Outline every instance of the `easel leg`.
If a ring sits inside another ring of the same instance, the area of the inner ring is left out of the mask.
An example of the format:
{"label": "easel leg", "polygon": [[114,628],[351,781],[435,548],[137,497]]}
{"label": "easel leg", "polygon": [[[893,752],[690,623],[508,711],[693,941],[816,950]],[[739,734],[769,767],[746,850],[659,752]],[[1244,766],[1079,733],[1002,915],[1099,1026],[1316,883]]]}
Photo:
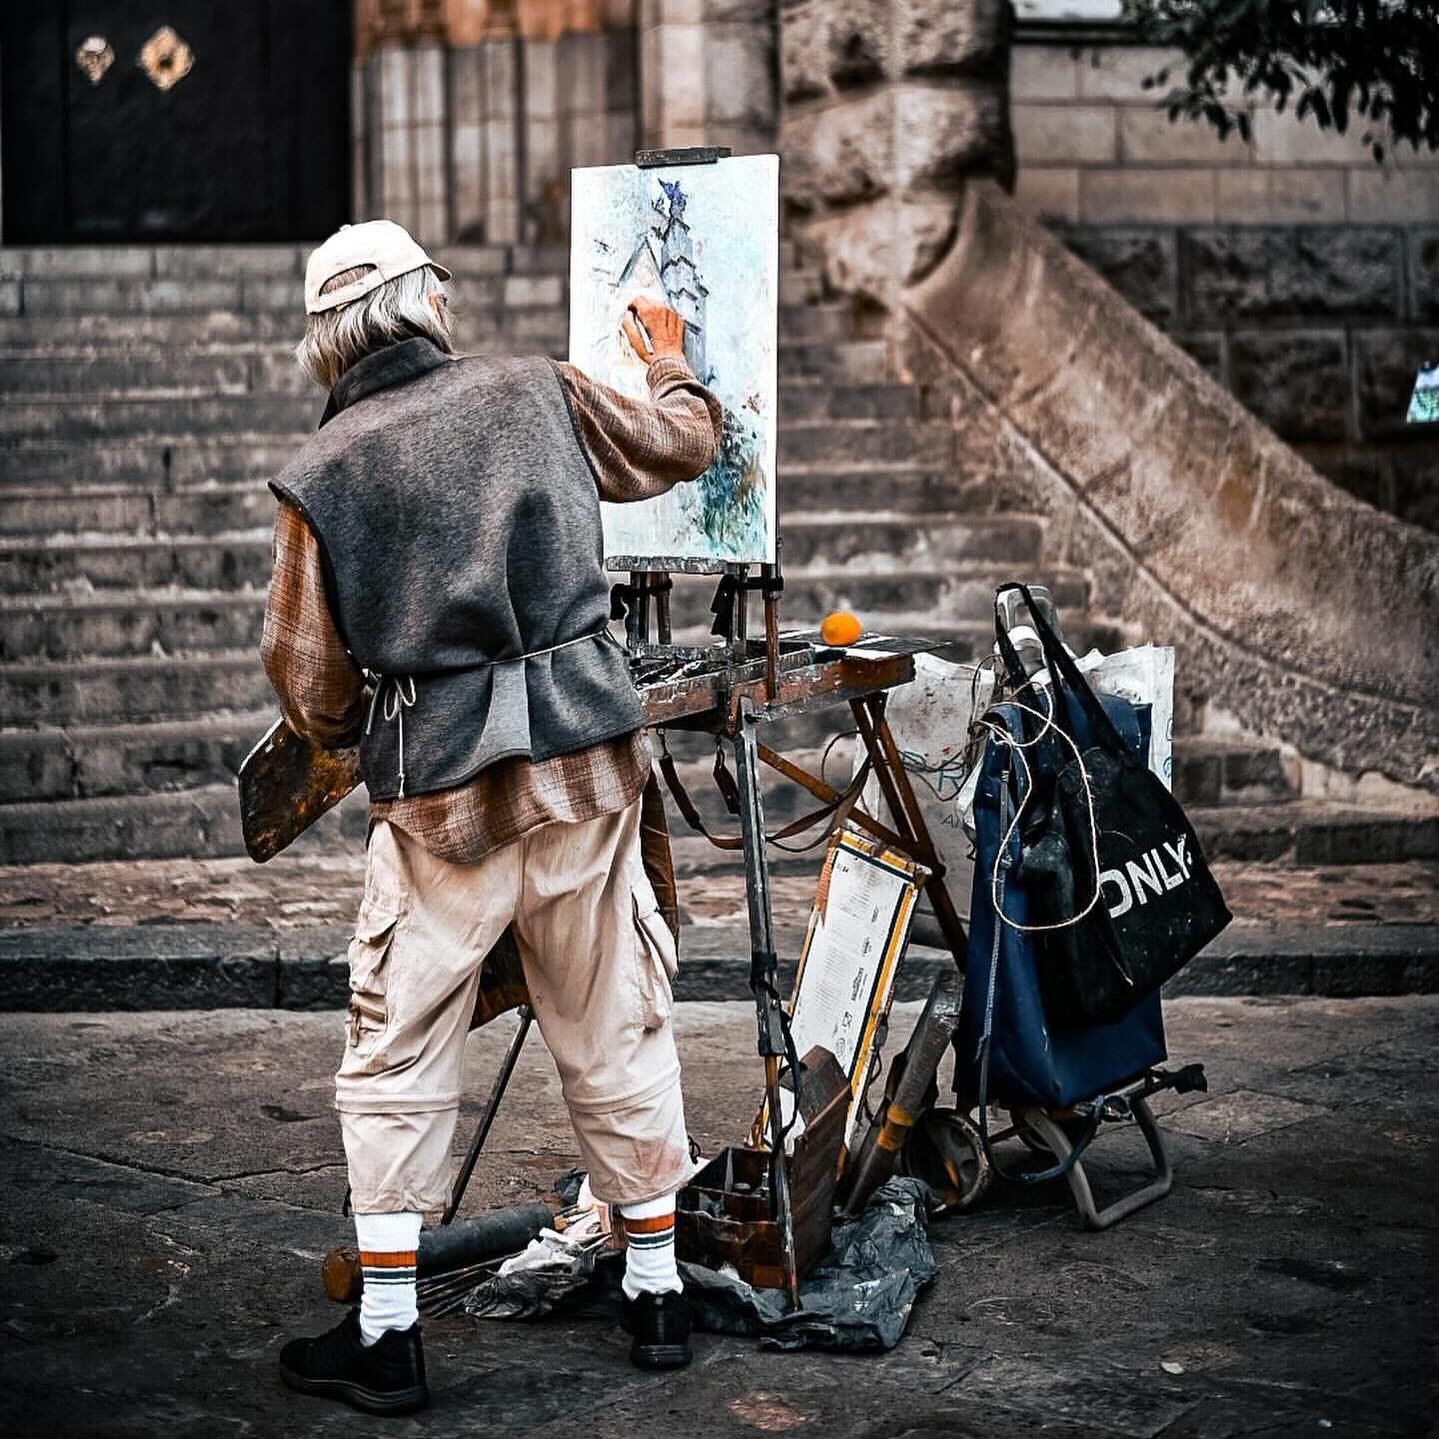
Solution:
{"label": "easel leg", "polygon": [[897,829],[932,872],[924,887],[944,937],[958,966],[963,969],[968,945],[967,934],[944,883],[944,867],[933,844],[903,763],[902,757],[885,718],[882,696],[851,701],[851,708]]}
{"label": "easel leg", "polygon": [[787,1050],[776,983],[777,961],[774,944],[762,804],[758,778],[758,759],[754,717],[747,700],[741,704],[738,732],[733,739],[740,804],[740,822],[744,846],[751,952],[750,986],[756,1003],[758,1026],[758,1051],[764,1061],[771,1158],[771,1189],[776,1220],[780,1226],[785,1283],[791,1307],[799,1306],[798,1280],[793,1213],[784,1145],[779,1074]]}

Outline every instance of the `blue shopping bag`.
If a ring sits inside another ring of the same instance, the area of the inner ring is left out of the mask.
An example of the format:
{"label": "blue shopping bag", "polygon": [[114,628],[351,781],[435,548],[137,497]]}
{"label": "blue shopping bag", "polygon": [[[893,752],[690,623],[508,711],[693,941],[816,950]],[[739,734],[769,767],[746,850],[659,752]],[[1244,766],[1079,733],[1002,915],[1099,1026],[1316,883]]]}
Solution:
{"label": "blue shopping bag", "polygon": [[[994,875],[1001,844],[1027,788],[1025,769],[1008,746],[992,741],[985,746],[974,806],[976,856],[968,951],[960,1021],[956,1035],[955,1089],[963,1108],[986,1100],[1009,1107],[1030,1106],[1059,1110],[1111,1091],[1167,1058],[1160,995],[1155,991],[1115,1023],[1081,1028],[1052,1028],[1041,1001],[1036,937],[1001,923],[995,916]],[[1142,757],[1148,754],[1148,712],[1116,697],[1100,696],[1102,707],[1126,744]],[[1024,889],[1003,884],[1005,875],[1019,863],[1022,843],[1017,825],[1009,836],[999,887],[1005,915],[1020,925],[1032,922]],[[1026,741],[1023,711],[1011,702],[993,707],[984,717],[1021,743]],[[1082,750],[1089,742],[1089,721],[1076,702],[1062,695],[1067,730]],[[1040,747],[1027,749],[1029,765],[1038,765],[1068,758]],[[982,1077],[985,1049],[989,1055],[986,1092]]]}

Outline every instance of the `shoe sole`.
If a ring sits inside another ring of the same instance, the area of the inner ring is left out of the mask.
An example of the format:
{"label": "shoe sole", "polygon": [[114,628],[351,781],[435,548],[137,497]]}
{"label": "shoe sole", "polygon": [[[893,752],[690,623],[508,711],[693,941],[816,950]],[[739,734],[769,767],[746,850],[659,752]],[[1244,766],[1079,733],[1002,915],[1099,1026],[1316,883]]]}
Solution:
{"label": "shoe sole", "polygon": [[689,1345],[636,1345],[631,1350],[631,1361],[638,1368],[649,1370],[662,1370],[683,1368],[690,1364],[693,1356]]}
{"label": "shoe sole", "polygon": [[360,1411],[378,1415],[401,1415],[423,1409],[429,1402],[428,1388],[418,1387],[395,1391],[373,1391],[349,1381],[338,1380],[312,1379],[298,1374],[281,1364],[280,1373],[285,1384],[298,1392],[321,1397],[336,1399]]}

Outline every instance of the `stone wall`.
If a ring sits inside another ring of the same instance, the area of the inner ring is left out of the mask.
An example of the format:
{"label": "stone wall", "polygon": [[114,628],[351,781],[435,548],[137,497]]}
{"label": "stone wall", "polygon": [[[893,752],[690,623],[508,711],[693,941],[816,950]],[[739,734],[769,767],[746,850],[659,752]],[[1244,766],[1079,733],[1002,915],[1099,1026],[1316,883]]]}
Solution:
{"label": "stone wall", "polygon": [[1252,108],[1252,138],[1220,140],[1206,124],[1169,122],[1141,82],[1173,57],[1145,47],[1016,43],[1011,62],[1012,119],[1018,168],[1015,196],[1258,415],[1330,477],[1361,498],[1411,521],[1439,529],[1439,443],[1402,423],[1415,372],[1422,362],[1439,359],[1439,155],[1402,149],[1384,166],[1376,165],[1358,133],[1339,137],[1263,104]]}
{"label": "stone wall", "polygon": [[1289,742],[1305,756],[1355,776],[1372,770],[1397,783],[1439,789],[1439,538],[1368,508],[1328,483],[1053,238],[1002,195],[967,186],[956,240],[932,275],[902,296],[892,342],[906,374],[946,402],[963,450],[961,504],[1050,516],[1061,547],[1046,559],[1081,567],[1092,576],[1094,605],[1135,636],[1180,647],[1185,710],[1219,712],[1248,731]]}
{"label": "stone wall", "polygon": [[934,267],[952,240],[958,200],[966,176],[991,175],[1007,180],[1012,168],[1006,93],[1009,4],[996,0],[780,0],[782,114],[780,137],[786,168],[784,195],[792,232],[817,253],[834,287],[884,304]]}

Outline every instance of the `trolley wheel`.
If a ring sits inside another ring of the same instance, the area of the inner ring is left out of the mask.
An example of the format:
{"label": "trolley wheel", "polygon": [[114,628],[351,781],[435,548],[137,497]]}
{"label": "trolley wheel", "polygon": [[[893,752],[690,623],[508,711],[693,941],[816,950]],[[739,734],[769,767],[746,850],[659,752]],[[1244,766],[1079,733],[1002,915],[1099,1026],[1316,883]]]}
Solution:
{"label": "trolley wheel", "polygon": [[924,1113],[909,1135],[902,1152],[899,1173],[923,1180],[939,1201],[932,1211],[938,1215],[971,1208],[991,1186],[992,1172],[984,1153],[979,1133],[966,1116],[951,1108],[931,1108]]}

